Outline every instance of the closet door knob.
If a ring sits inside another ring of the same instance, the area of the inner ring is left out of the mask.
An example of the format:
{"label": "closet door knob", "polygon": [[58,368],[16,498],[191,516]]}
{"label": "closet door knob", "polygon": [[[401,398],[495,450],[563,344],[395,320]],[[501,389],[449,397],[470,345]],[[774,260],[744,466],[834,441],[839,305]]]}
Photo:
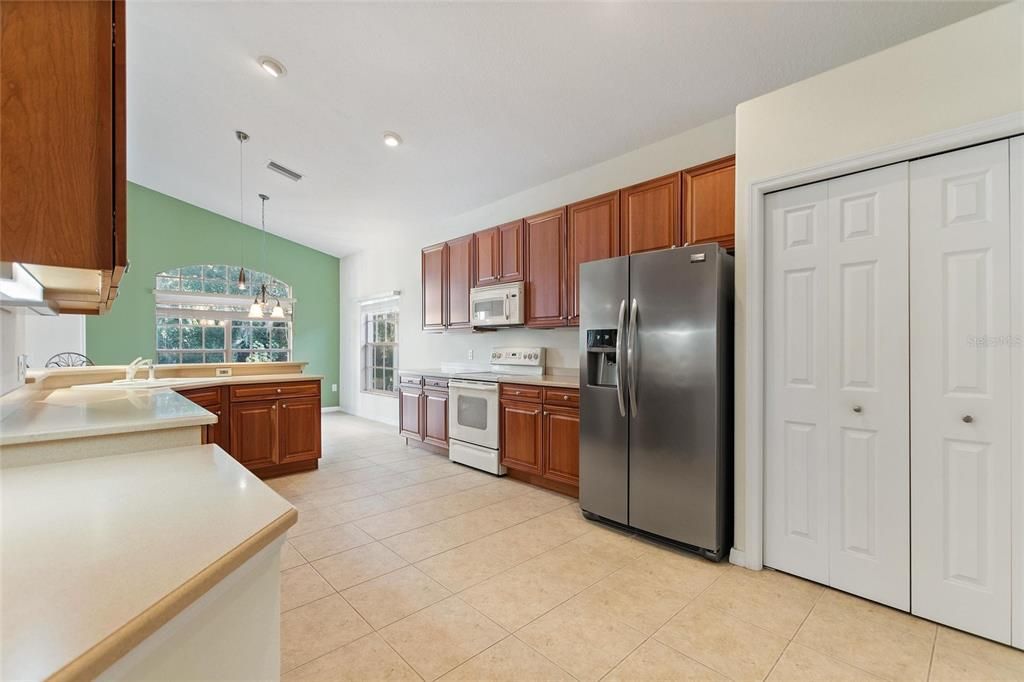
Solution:
{"label": "closet door knob", "polygon": [[974,419],[972,415],[966,415],[961,418],[963,422],[968,424],[973,423]]}
{"label": "closet door knob", "polygon": [[863,410],[862,406],[858,405],[857,405],[852,408],[854,413],[860,414],[864,411]]}

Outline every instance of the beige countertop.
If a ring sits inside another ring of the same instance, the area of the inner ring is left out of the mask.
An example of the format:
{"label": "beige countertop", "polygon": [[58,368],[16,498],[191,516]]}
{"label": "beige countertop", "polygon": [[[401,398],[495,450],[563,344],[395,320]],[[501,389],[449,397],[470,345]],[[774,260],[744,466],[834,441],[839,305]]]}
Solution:
{"label": "beige countertop", "polygon": [[291,505],[215,445],[206,445],[7,469],[0,480],[3,518],[0,542],[3,576],[1,585],[2,679],[94,678],[295,523],[298,514]]}
{"label": "beige countertop", "polygon": [[242,376],[174,378],[171,387],[156,389],[111,389],[107,390],[66,388],[50,391],[34,390],[29,387],[20,390],[30,392],[30,398],[0,422],[0,446],[7,445],[212,424],[217,421],[217,417],[178,394],[174,390],[220,385],[252,383],[268,383],[307,380],[321,380],[322,376],[302,374],[267,374]]}
{"label": "beige countertop", "polygon": [[546,374],[541,376],[526,376],[514,375],[500,376],[499,383],[530,385],[536,385],[557,388],[579,388],[579,378],[578,374],[560,374],[552,375]]}

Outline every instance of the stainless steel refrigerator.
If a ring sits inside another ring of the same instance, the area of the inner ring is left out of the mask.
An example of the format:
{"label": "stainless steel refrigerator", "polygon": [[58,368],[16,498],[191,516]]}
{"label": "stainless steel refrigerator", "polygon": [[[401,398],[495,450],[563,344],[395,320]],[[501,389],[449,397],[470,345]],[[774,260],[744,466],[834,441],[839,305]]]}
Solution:
{"label": "stainless steel refrigerator", "polygon": [[672,249],[585,263],[580,266],[580,507],[588,515],[668,539],[718,561],[727,553],[732,541],[732,468],[733,258],[716,244]]}

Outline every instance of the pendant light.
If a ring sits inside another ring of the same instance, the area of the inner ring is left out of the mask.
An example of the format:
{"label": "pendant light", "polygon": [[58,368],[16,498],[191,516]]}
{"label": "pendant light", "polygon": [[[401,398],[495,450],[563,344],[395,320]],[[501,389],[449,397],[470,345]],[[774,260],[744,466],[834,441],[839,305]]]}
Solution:
{"label": "pendant light", "polygon": [[[267,289],[265,279],[261,284],[260,291],[256,296],[253,303],[250,307],[248,317],[253,318],[264,318],[264,312],[263,308],[266,304],[266,297]],[[263,234],[262,241],[263,261],[264,279],[266,276],[266,237],[265,214],[265,203],[270,197],[261,193],[258,195],[261,200],[261,225]]]}
{"label": "pendant light", "polygon": [[[244,144],[249,138],[249,134],[236,129],[235,134],[239,142],[239,169],[240,207],[239,222],[244,226],[244,192],[243,179],[244,175],[243,156],[242,149]],[[244,236],[241,245],[241,260],[237,285],[238,289],[243,291],[247,289],[247,283],[244,265]]]}

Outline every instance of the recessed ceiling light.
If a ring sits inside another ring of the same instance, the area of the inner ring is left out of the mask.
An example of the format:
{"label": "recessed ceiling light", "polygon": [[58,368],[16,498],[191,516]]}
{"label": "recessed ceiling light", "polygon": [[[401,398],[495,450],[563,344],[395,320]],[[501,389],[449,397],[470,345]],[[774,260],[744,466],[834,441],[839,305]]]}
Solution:
{"label": "recessed ceiling light", "polygon": [[384,142],[386,146],[392,147],[396,147],[402,144],[402,139],[397,133],[391,132],[386,132],[383,137]]}
{"label": "recessed ceiling light", "polygon": [[268,56],[261,56],[258,60],[259,64],[267,73],[276,78],[283,77],[287,72],[286,68],[280,61]]}

